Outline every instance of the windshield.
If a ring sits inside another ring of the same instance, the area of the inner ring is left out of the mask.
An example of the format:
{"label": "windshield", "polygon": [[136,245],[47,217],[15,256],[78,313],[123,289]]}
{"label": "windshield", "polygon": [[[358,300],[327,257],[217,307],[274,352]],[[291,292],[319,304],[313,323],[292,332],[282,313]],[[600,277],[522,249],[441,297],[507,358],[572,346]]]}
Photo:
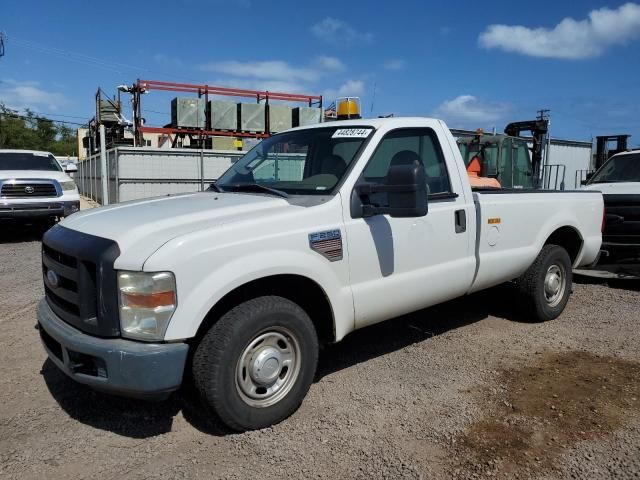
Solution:
{"label": "windshield", "polygon": [[29,170],[52,171],[62,171],[61,167],[53,156],[54,155],[43,153],[19,152],[0,152],[0,170]]}
{"label": "windshield", "polygon": [[367,137],[373,133],[373,127],[352,127],[348,128],[330,127],[327,128],[315,128],[288,132],[273,136],[264,140],[250,151],[221,176],[214,185],[223,191],[233,191],[243,187],[259,185],[290,194],[327,194],[337,185],[360,150]]}
{"label": "windshield", "polygon": [[613,156],[594,174],[589,183],[606,183],[629,182],[640,182],[640,153],[635,154],[626,154]]}

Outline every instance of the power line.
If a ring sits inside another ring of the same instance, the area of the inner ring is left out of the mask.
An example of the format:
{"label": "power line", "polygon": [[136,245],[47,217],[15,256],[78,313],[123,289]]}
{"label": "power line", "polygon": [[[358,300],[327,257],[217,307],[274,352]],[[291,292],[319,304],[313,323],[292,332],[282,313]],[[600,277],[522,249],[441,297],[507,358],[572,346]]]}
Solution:
{"label": "power line", "polygon": [[51,116],[55,117],[70,118],[86,120],[87,116],[81,116],[67,115],[51,113],[35,112],[31,112],[37,115],[39,115],[47,117]]}
{"label": "power line", "polygon": [[[121,69],[132,70],[137,72],[150,73],[165,75],[174,75],[175,72],[167,70],[145,68],[138,65],[132,65],[124,63],[107,60],[92,56],[80,53],[53,47],[35,42],[4,34],[4,38],[8,43],[9,41],[18,46],[42,53],[54,55],[58,56],[66,60],[75,62],[90,66],[112,71],[123,77],[124,75]],[[202,80],[187,78],[185,80],[191,81],[196,83]]]}
{"label": "power line", "polygon": [[88,122],[81,123],[61,120],[57,120],[44,117],[32,117],[21,115],[14,111],[9,111],[1,112],[0,110],[0,115],[2,115],[13,118],[16,118],[27,121],[48,121],[54,123],[69,124],[73,125],[84,126],[88,125]]}
{"label": "power line", "polygon": [[95,57],[83,54],[49,46],[11,36],[10,38],[11,42],[18,46],[47,54],[59,56],[68,60],[112,71],[122,75],[121,69],[127,69],[139,71],[149,71],[143,68],[118,62],[108,61]]}

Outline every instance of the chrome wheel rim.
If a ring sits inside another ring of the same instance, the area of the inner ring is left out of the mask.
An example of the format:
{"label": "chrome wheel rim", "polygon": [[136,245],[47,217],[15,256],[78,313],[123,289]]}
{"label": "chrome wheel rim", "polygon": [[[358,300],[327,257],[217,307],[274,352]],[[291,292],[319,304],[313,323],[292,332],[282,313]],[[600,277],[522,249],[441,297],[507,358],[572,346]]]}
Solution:
{"label": "chrome wheel rim", "polygon": [[243,401],[253,407],[267,407],[275,404],[287,395],[293,386],[299,374],[301,359],[299,341],[289,330],[283,327],[274,327],[258,335],[247,344],[239,358],[236,368],[236,388]]}
{"label": "chrome wheel rim", "polygon": [[562,265],[552,264],[548,269],[545,276],[544,289],[545,300],[549,306],[554,307],[560,303],[564,295],[566,287],[566,271]]}

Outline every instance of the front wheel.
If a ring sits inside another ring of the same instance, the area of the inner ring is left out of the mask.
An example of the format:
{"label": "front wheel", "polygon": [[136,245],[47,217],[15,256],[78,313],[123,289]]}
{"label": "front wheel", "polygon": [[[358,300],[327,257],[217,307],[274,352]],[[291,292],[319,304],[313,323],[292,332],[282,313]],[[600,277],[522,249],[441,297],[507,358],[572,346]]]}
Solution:
{"label": "front wheel", "polygon": [[241,431],[263,428],[279,422],[293,413],[301,403],[307,392],[314,377],[318,355],[318,339],[312,321],[303,309],[290,300],[275,296],[265,296],[249,300],[233,308],[219,319],[205,335],[195,351],[192,367],[195,386],[203,399],[206,407],[231,429]]}
{"label": "front wheel", "polygon": [[556,245],[545,245],[534,262],[529,268],[516,282],[522,297],[523,314],[535,321],[545,321],[557,318],[563,311],[570,295],[572,286],[572,269],[570,257],[565,249]]}

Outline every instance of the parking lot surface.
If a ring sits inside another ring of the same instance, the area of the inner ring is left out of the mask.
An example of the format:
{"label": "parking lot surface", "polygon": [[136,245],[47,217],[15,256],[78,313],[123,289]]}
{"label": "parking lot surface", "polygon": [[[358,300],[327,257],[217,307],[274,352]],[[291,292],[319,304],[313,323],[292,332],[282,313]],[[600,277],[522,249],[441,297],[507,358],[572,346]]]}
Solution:
{"label": "parking lot surface", "polygon": [[48,362],[34,327],[36,302],[42,297],[39,231],[33,227],[0,231],[0,366],[0,478],[238,478],[640,478],[640,284],[631,282],[612,284],[583,280],[574,284],[574,292],[562,317],[540,325],[519,321],[513,302],[513,290],[507,285],[353,333],[340,343],[322,350],[317,378],[301,408],[290,418],[270,429],[233,435],[200,415],[190,391],[179,392],[163,403],[148,403],[103,395],[73,383]]}

